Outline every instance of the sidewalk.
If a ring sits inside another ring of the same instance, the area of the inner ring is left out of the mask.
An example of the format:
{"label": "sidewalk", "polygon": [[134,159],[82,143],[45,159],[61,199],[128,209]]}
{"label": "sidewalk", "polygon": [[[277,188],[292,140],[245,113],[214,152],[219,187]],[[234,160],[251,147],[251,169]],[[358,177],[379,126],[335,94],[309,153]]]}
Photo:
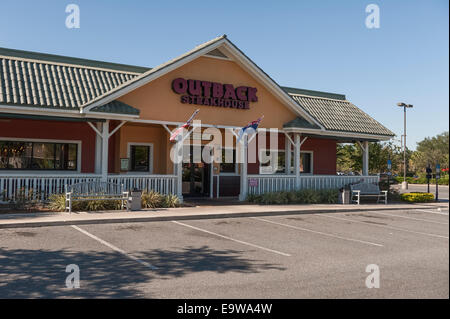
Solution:
{"label": "sidewalk", "polygon": [[137,222],[165,221],[174,220],[186,220],[243,217],[298,214],[317,213],[348,212],[359,212],[377,210],[431,209],[444,208],[449,208],[448,203],[428,203],[426,204],[396,204],[340,205],[336,204],[330,205],[242,205],[206,206],[146,210],[129,212],[123,211],[79,212],[69,214],[65,212],[57,213],[2,214],[0,216],[0,228],[40,227],[47,226],[77,225],[92,224]]}

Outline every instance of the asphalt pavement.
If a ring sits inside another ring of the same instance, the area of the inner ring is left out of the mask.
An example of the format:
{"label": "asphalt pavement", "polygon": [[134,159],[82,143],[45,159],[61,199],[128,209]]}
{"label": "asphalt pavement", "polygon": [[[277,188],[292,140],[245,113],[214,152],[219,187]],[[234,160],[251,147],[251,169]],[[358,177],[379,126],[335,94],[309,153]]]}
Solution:
{"label": "asphalt pavement", "polygon": [[[284,215],[145,222],[0,229],[0,298],[7,298],[191,298],[449,298],[449,225],[448,208],[430,208],[412,208],[407,210],[320,213],[312,212]],[[65,271],[68,265],[77,266],[80,275],[79,288],[66,288],[66,282],[70,273]],[[379,270],[379,288],[367,288],[367,277],[376,273],[374,266]]]}

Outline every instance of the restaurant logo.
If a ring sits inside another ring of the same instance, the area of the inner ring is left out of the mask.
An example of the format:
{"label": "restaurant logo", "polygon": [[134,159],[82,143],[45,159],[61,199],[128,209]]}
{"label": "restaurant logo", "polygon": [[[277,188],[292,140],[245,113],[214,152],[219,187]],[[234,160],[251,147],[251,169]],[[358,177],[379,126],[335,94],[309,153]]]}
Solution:
{"label": "restaurant logo", "polygon": [[257,89],[252,87],[242,86],[235,88],[230,84],[224,84],[213,82],[197,80],[188,80],[181,78],[177,78],[172,81],[172,88],[175,93],[182,95],[180,99],[181,103],[186,104],[192,104],[241,109],[249,109],[250,102],[257,102],[258,100],[256,95]]}

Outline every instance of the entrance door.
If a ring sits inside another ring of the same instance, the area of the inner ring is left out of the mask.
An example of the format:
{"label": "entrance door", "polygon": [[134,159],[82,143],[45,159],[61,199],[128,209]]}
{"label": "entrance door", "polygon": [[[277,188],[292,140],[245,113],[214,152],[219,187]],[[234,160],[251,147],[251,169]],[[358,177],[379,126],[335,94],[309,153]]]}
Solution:
{"label": "entrance door", "polygon": [[188,158],[189,162],[183,163],[182,182],[182,188],[183,196],[192,197],[202,197],[209,196],[211,179],[210,178],[210,164],[206,163],[201,159],[201,151],[200,154],[200,158],[196,158],[194,162],[194,147],[198,147],[202,152],[204,147],[202,146],[186,146],[183,150],[183,157],[187,160]]}

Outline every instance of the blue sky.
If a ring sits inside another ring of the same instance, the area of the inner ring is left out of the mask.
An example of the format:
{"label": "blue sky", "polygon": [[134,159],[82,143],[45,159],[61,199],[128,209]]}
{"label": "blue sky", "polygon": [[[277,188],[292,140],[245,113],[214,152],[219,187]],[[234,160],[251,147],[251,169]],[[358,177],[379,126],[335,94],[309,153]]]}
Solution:
{"label": "blue sky", "polygon": [[[408,111],[408,147],[414,148],[418,140],[447,131],[449,126],[449,33],[448,0],[407,1],[317,0],[290,1],[284,0],[233,1],[198,0],[182,1],[168,0],[162,1],[52,0],[28,1],[16,0],[0,2],[0,47],[5,47],[146,66],[155,66],[221,34],[225,34],[256,63],[281,85],[346,94],[348,99],[400,136],[403,131],[403,112],[395,103],[399,101],[414,104],[414,108]],[[78,4],[81,12],[80,29],[67,29],[65,7],[71,3]],[[365,27],[366,6],[373,3],[380,7],[380,29],[369,29]]]}

